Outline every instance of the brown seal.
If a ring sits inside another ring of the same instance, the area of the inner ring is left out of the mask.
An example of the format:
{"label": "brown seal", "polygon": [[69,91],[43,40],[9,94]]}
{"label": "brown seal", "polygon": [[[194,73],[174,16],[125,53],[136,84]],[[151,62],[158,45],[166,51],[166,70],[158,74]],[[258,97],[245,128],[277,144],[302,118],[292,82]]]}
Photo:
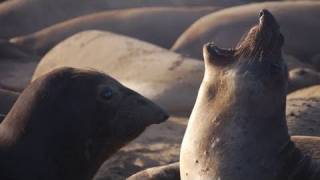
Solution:
{"label": "brown seal", "polygon": [[[200,116],[198,116],[197,124],[193,130],[195,137],[199,133],[203,132],[203,129],[196,129],[201,125],[205,123],[209,126],[211,122],[205,122],[208,114],[215,111],[206,105],[212,106],[211,105],[210,101],[216,101],[217,104],[220,100],[221,106],[211,107],[219,110],[214,112],[226,110],[229,110],[224,108],[229,105],[224,103],[224,101],[220,98],[228,98],[230,93],[236,93],[240,95],[238,96],[245,95],[248,97],[246,90],[256,93],[251,97],[254,98],[260,92],[254,89],[262,86],[254,86],[263,81],[259,78],[266,76],[266,73],[272,76],[272,79],[277,80],[285,78],[286,75],[285,68],[278,71],[274,71],[278,67],[273,65],[268,67],[268,62],[260,62],[264,63],[261,68],[265,69],[261,77],[255,77],[257,78],[252,80],[257,82],[247,81],[249,79],[243,79],[243,82],[241,79],[243,75],[239,73],[233,77],[229,80],[234,85],[238,85],[232,87],[244,88],[241,94],[235,90],[230,89],[230,87],[223,85],[227,82],[223,81],[219,84],[212,83],[214,78],[218,78],[215,81],[218,82],[221,80],[221,76],[226,72],[226,76],[228,76],[228,70],[234,71],[237,67],[241,66],[240,62],[237,64],[229,59],[222,55],[213,54],[212,59],[206,59],[206,65],[207,75],[202,84],[202,90],[199,95],[202,99],[202,106],[197,108],[206,108],[205,112]],[[304,136],[307,135],[311,135],[320,136],[318,129],[319,129],[319,102],[320,86],[316,86],[297,91],[288,96],[287,105],[289,106],[287,110],[287,115],[288,127],[290,135],[296,135],[291,137],[291,140],[295,143],[296,147],[305,155],[309,156],[314,161],[319,161],[320,153],[320,138],[316,137]],[[178,162],[169,165],[151,168],[137,173],[129,177],[128,180],[180,180],[175,175],[180,173]],[[249,121],[229,131],[224,133],[228,134],[238,130],[239,128],[243,128],[244,132],[253,133],[246,129],[252,127],[249,130],[255,129],[248,123],[256,123]],[[252,64],[252,69],[244,67],[243,71],[248,72],[247,76],[254,75],[261,70],[256,64]],[[221,119],[221,124],[222,128],[230,123],[230,119]],[[283,63],[281,59],[275,61],[271,58],[265,58],[266,61],[271,61],[270,63],[279,61],[279,64]],[[265,138],[269,137],[271,133],[275,132],[279,128],[275,127],[274,129],[267,133]],[[258,104],[249,98],[250,102],[245,103],[250,109],[251,103]],[[204,142],[199,141],[194,147],[201,146],[205,146]],[[284,90],[282,90],[281,100],[285,102],[285,97]],[[262,117],[258,115],[262,120],[256,119],[255,120],[257,124],[264,121]],[[297,167],[306,168],[305,164],[303,162]],[[208,74],[208,71],[217,71],[218,76],[213,73]],[[255,47],[255,42],[262,42],[260,41],[251,41],[252,45],[251,47]],[[284,108],[282,107],[279,111],[283,117]],[[237,136],[229,143],[235,143],[238,137]],[[299,172],[299,168],[290,172],[291,173]],[[241,81],[237,82],[232,78],[239,78]],[[194,168],[200,166],[196,163],[192,162],[190,163],[194,163]],[[203,133],[214,133],[213,131],[209,130]],[[230,63],[229,65],[219,64],[219,62],[226,63]],[[240,163],[239,168],[243,165],[248,165],[245,163]],[[281,84],[275,88],[281,87],[283,88],[284,84]],[[195,160],[195,162],[201,164],[204,162]],[[235,179],[247,179],[246,177],[242,178],[236,177]],[[297,177],[294,179],[306,179],[302,177]],[[271,124],[267,124],[266,128],[274,125]],[[225,94],[219,93],[219,91],[225,91]],[[230,141],[225,141],[226,147]],[[222,49],[216,48],[218,53]],[[225,72],[221,72],[223,68],[226,68]],[[266,113],[261,113],[262,116],[267,115]],[[285,124],[283,118],[280,122]],[[261,93],[265,93],[265,91],[261,89]],[[297,100],[301,101],[301,103],[297,104]],[[268,113],[270,109],[271,105],[266,112]],[[302,170],[303,172],[312,173],[304,170]],[[289,178],[278,178],[282,180]],[[203,150],[203,155],[207,151]],[[242,108],[240,111],[235,113],[241,113]],[[254,154],[255,152],[251,151],[250,153]],[[207,178],[210,179],[218,179],[216,178]],[[253,61],[250,63],[258,63]],[[290,117],[294,115],[294,119]],[[259,173],[256,177],[260,177]],[[213,123],[216,121],[213,118]],[[272,119],[269,121],[273,123]],[[293,146],[291,144],[287,147]],[[190,153],[188,156],[192,157]],[[273,39],[271,42],[278,38]],[[264,38],[268,39],[268,36]],[[246,64],[246,61],[242,62]],[[249,83],[249,85],[245,83],[245,82]],[[266,93],[272,93],[272,91]],[[217,95],[213,94],[217,92]],[[198,109],[194,110],[198,112]],[[241,121],[240,117],[238,121]],[[193,121],[197,121],[194,118]],[[296,152],[295,150],[290,152]],[[218,131],[220,130],[214,129]]]}
{"label": "brown seal", "polygon": [[94,29],[99,30],[109,31],[129,36],[155,44],[166,48],[170,48],[174,42],[184,30],[196,20],[202,16],[220,9],[217,7],[152,7],[146,8],[137,8],[106,11],[78,17],[48,27],[34,33],[13,38],[9,41],[29,48],[40,54],[44,54],[54,46],[63,40],[81,31]]}
{"label": "brown seal", "polygon": [[137,7],[167,6],[207,6],[228,6],[247,3],[247,0],[214,0],[216,1],[208,0],[189,0],[185,1],[169,0],[132,0],[128,1],[110,0],[67,0],[69,1],[61,0],[37,0],[19,1],[11,0],[0,4],[0,26],[2,27],[0,30],[0,37],[5,38],[10,38],[32,33],[40,30],[48,26],[83,15],[114,9],[123,9]]}
{"label": "brown seal", "polygon": [[0,180],[19,179],[31,180],[35,179],[58,180],[56,179],[67,180],[73,179],[82,180],[90,180],[102,162],[127,143],[136,137],[149,125],[163,122],[168,116],[160,107],[133,91],[125,87],[112,78],[99,72],[82,70],[71,68],[60,68],[40,77],[29,85],[22,93],[0,126]]}
{"label": "brown seal", "polygon": [[213,42],[203,46],[205,66],[205,73],[191,117],[182,143],[180,157],[180,174],[182,180],[206,179],[243,180],[256,180],[258,176],[260,180],[275,180],[294,179],[315,180],[320,178],[319,164],[313,159],[298,149],[290,139],[285,117],[287,83],[288,77],[287,68],[282,58],[281,52],[284,38],[280,32],[280,27],[272,15],[266,10],[262,10],[260,14],[259,23],[253,27],[237,48],[229,50],[218,48]]}

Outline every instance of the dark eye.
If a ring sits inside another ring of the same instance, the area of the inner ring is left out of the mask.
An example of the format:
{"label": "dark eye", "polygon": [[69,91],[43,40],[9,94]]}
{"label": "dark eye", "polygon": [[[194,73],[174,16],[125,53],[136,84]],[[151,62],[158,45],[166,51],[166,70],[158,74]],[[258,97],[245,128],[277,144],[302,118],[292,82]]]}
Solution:
{"label": "dark eye", "polygon": [[110,100],[111,99],[113,95],[113,91],[109,88],[105,88],[101,93],[101,97],[105,100]]}

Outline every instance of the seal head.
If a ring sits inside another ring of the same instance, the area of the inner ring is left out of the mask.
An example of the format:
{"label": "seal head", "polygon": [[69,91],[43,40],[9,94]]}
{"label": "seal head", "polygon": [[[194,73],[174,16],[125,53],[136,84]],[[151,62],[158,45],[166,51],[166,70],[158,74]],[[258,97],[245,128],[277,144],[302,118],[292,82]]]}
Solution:
{"label": "seal head", "polygon": [[32,82],[20,95],[13,107],[0,125],[0,159],[1,175],[10,179],[47,179],[79,179],[84,180],[91,179],[103,161],[109,157],[124,145],[139,135],[149,125],[162,122],[169,117],[162,109],[147,99],[122,85],[112,78],[99,72],[82,70],[70,68],[60,68],[45,75]]}

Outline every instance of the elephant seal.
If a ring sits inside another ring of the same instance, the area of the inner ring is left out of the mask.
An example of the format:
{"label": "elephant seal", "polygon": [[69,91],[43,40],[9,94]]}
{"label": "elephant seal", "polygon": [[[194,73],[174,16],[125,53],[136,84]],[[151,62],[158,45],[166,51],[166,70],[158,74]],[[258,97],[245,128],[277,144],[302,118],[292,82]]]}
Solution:
{"label": "elephant seal", "polygon": [[289,78],[290,80],[288,86],[288,93],[292,92],[298,89],[300,89],[314,85],[320,84],[320,73],[311,69],[303,68],[295,68],[297,69],[290,70],[289,73]]}
{"label": "elephant seal", "polygon": [[318,29],[320,29],[320,22],[317,20],[320,16],[320,2],[304,1],[306,2],[274,2],[256,3],[223,9],[223,10],[210,14],[199,19],[179,37],[171,49],[179,53],[199,59],[202,55],[201,49],[203,44],[209,41],[213,41],[221,47],[234,47],[241,37],[255,22],[255,13],[261,9],[265,8],[270,10],[280,22],[283,34],[287,38],[283,50],[287,53],[296,57],[301,60],[310,61],[314,55],[320,52],[320,45]]}
{"label": "elephant seal", "polygon": [[0,40],[0,88],[7,89],[15,91],[21,91],[29,82],[32,76],[34,70],[40,59],[41,58],[26,48],[10,43],[5,40]]}
{"label": "elephant seal", "polygon": [[149,8],[121,9],[122,10],[105,11],[75,18],[70,20],[59,23],[43,29],[37,32],[19,37],[16,37],[10,40],[13,43],[21,45],[29,48],[40,54],[44,54],[58,43],[70,36],[81,31],[94,29],[97,30],[105,30],[129,36],[155,44],[169,49],[182,32],[200,17],[215,11],[219,9],[219,7],[151,7]]}
{"label": "elephant seal", "polygon": [[17,99],[19,95],[19,93],[18,93],[3,89],[0,89],[0,114],[5,115],[8,113]]}
{"label": "elephant seal", "polygon": [[32,33],[40,30],[48,26],[83,15],[114,9],[122,9],[138,7],[167,6],[228,6],[241,4],[249,2],[246,0],[231,0],[227,1],[223,0],[214,0],[216,1],[208,0],[179,0],[181,1],[173,0],[132,0],[128,1],[110,0],[67,0],[69,1],[61,0],[32,0],[20,1],[14,0],[12,1],[8,1],[0,4],[0,26],[2,27],[0,30],[0,37],[5,39]]}
{"label": "elephant seal", "polygon": [[55,180],[59,179],[64,180],[70,179],[87,180],[91,179],[102,162],[127,143],[139,135],[149,125],[162,122],[169,117],[160,107],[133,91],[123,86],[111,77],[96,71],[90,71],[71,68],[59,68],[39,78],[26,87],[6,117],[0,125],[0,164],[1,170],[0,175],[1,179],[22,179],[29,180],[40,179]]}
{"label": "elephant seal", "polygon": [[44,56],[38,65],[34,73],[33,78],[34,79],[58,67],[66,66],[80,68],[93,68],[111,75],[125,85],[152,100],[161,106],[171,114],[180,115],[189,115],[195,102],[197,91],[202,79],[204,70],[203,62],[185,57],[154,45],[142,41],[108,32],[96,31],[85,31],[77,34],[60,43]]}
{"label": "elephant seal", "polygon": [[298,179],[313,180],[320,179],[320,173],[319,168],[320,164],[298,149],[290,139],[285,117],[287,83],[288,77],[287,68],[282,58],[282,46],[284,42],[284,38],[280,31],[280,27],[271,13],[266,10],[262,10],[259,15],[259,23],[253,27],[235,49],[221,49],[211,42],[203,46],[205,66],[205,73],[194,108],[190,117],[184,138],[181,146],[180,161],[180,174],[182,180],[195,179],[256,180],[258,176],[260,180],[271,180]]}

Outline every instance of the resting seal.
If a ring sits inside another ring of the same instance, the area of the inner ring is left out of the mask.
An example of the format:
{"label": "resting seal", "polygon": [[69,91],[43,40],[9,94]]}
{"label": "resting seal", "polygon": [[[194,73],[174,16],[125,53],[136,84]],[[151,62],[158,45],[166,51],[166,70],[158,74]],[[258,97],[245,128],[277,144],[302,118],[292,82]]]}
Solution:
{"label": "resting seal", "polygon": [[88,71],[70,68],[60,68],[45,75],[32,82],[22,93],[0,126],[0,180],[32,180],[36,179],[57,180],[68,180],[72,179],[83,180],[90,180],[102,162],[127,143],[136,137],[149,125],[163,122],[168,116],[163,110],[153,103],[135,92],[123,86],[111,77],[96,71]]}
{"label": "resting seal", "polygon": [[182,115],[189,115],[196,99],[197,91],[202,79],[204,71],[203,62],[185,57],[149,43],[128,37],[108,32],[98,31],[86,31],[77,34],[60,43],[44,56],[38,65],[32,78],[32,80],[58,67],[68,66],[78,68],[92,68],[107,73],[128,87],[134,90],[158,104],[170,113]]}
{"label": "resting seal", "polygon": [[54,46],[63,40],[81,31],[94,29],[97,30],[105,30],[137,38],[169,49],[182,32],[196,20],[202,16],[220,9],[216,7],[150,7],[148,8],[139,8],[105,11],[75,18],[50,26],[34,33],[14,38],[9,41],[29,48],[40,54],[44,54]]}
{"label": "resting seal", "polygon": [[11,0],[0,4],[0,28],[0,37],[5,38],[10,38],[32,33],[40,30],[48,26],[74,18],[83,15],[114,9],[122,9],[138,7],[168,6],[229,6],[247,3],[247,0],[214,0],[216,1],[208,0],[156,0],[132,0],[128,1],[112,0],[67,0],[69,1],[61,0],[33,0],[21,1]]}

